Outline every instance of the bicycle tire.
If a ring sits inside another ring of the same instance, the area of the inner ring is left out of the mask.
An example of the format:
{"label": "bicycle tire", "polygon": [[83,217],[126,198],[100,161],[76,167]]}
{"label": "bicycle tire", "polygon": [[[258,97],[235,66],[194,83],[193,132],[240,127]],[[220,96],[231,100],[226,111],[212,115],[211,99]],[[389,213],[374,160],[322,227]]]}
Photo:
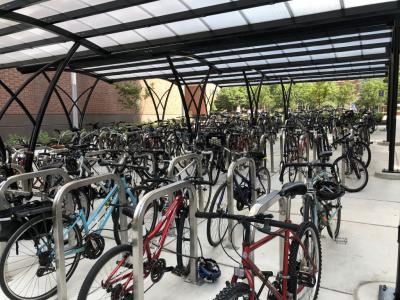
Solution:
{"label": "bicycle tire", "polygon": [[[341,210],[342,208],[340,204],[340,199],[341,198],[337,199],[339,207],[336,210],[336,220],[333,220],[332,224],[335,224],[335,226],[331,226],[331,223],[329,219],[328,219],[327,228],[328,233],[330,237],[334,240],[338,237],[340,232],[341,218]],[[330,217],[330,211],[326,211],[326,216],[327,214],[328,218]]]}
{"label": "bicycle tire", "polygon": [[[144,237],[150,232],[154,229],[157,222],[158,216],[158,208],[157,201],[153,201],[147,208],[145,213],[144,220],[146,220],[146,214],[151,210],[153,210],[153,216],[150,221],[150,225],[146,228],[144,228],[145,232],[142,233]],[[119,215],[119,208],[115,208],[112,213],[113,229],[113,233],[115,241],[117,245],[121,245],[122,244],[120,235],[119,230],[120,232]],[[131,229],[132,227],[132,220],[131,218],[127,216],[127,224],[128,238],[128,242],[132,241],[132,235],[133,233]],[[142,225],[145,227],[145,224]]]}
{"label": "bicycle tire", "polygon": [[[344,161],[345,169],[344,173],[346,177],[343,183],[343,178],[341,183],[342,187],[348,192],[358,192],[365,188],[368,182],[369,177],[368,175],[368,171],[363,162],[358,159],[354,157],[347,157],[347,155],[342,155],[335,160],[332,164],[336,165],[339,171],[339,177],[342,176],[342,164],[341,160],[346,160]],[[361,181],[359,177],[357,179],[362,182],[355,187],[349,187],[349,177],[353,172],[357,176],[364,174],[364,180]]]}
{"label": "bicycle tire", "polygon": [[[311,236],[313,240],[313,244],[317,247],[317,252],[312,251],[314,252],[308,256],[314,258],[316,253],[318,256],[318,260],[317,265],[318,271],[314,288],[315,288],[314,295],[311,299],[316,300],[318,296],[320,285],[321,278],[322,260],[322,256],[320,236],[318,231],[314,224],[310,222],[304,222],[300,224],[300,227],[296,234],[300,241],[303,237],[307,238]],[[290,243],[289,258],[289,270],[288,291],[293,294],[298,294],[298,286],[297,277],[298,279],[299,265],[304,264],[304,260],[302,260],[301,264],[298,261],[299,248],[303,249],[297,239],[295,239]],[[303,243],[305,247],[311,246],[306,241]],[[311,232],[308,235],[307,232]],[[309,266],[306,267],[309,269]]]}
{"label": "bicycle tire", "polygon": [[[353,147],[355,156],[364,163],[366,168],[370,165],[371,159],[371,151],[369,146],[366,142],[362,141],[359,141],[355,142]],[[363,155],[366,151],[366,157],[367,158],[363,159]]]}
{"label": "bicycle tire", "polygon": [[[257,197],[261,196],[263,194],[269,194],[271,189],[271,178],[269,170],[265,167],[262,167],[258,169],[256,175],[256,183]],[[257,185],[258,184],[260,184],[260,188],[263,189],[259,191]],[[261,179],[261,177],[262,176],[265,178]]]}
{"label": "bicycle tire", "polygon": [[[33,218],[17,229],[17,230],[9,239],[1,256],[0,263],[0,286],[2,291],[9,299],[16,300],[43,300],[53,296],[57,293],[57,285],[48,291],[40,295],[27,297],[28,296],[18,296],[15,292],[10,290],[8,283],[6,278],[11,275],[5,274],[7,269],[10,274],[10,270],[8,270],[6,261],[9,257],[10,251],[15,242],[21,243],[21,240],[26,240],[26,236],[33,237],[29,230],[33,230],[34,233],[40,230],[40,223],[43,223],[44,228],[50,227],[52,223],[53,218],[52,214],[46,214],[44,215],[39,215]],[[66,279],[69,280],[75,271],[79,263],[81,257],[81,253],[76,253],[71,266],[66,273]],[[82,239],[81,232],[78,226],[74,226],[72,229],[76,235],[78,248],[82,247]],[[24,270],[27,275],[33,265],[33,264],[28,267],[24,266]],[[64,217],[65,222],[69,220],[69,217]],[[25,285],[29,285],[28,281]],[[36,286],[36,281],[35,283],[34,289]],[[36,271],[36,275],[39,270]],[[20,276],[18,280],[22,278]],[[46,282],[46,288],[47,286],[47,280]]]}
{"label": "bicycle tire", "polygon": [[[183,253],[184,249],[184,242],[189,242],[189,249],[190,247],[190,224],[185,224],[186,221],[189,221],[188,214],[188,208],[184,207],[181,211],[177,223],[177,237],[176,242],[177,268],[179,270],[179,274],[186,276],[190,273],[190,259],[187,258],[187,253]],[[189,234],[189,237],[186,236]],[[185,260],[187,259],[187,263]]]}
{"label": "bicycle tire", "polygon": [[122,244],[124,245],[119,245],[112,248],[103,254],[96,262],[90,270],[83,282],[83,283],[78,295],[78,300],[84,300],[88,299],[88,295],[90,294],[90,289],[100,271],[109,261],[113,260],[115,256],[120,255],[118,254],[132,256],[132,246],[128,244]]}
{"label": "bicycle tire", "polygon": [[[209,212],[218,212],[216,211],[220,208],[221,200],[222,202],[224,195],[226,198],[226,192],[225,190],[227,186],[225,182],[224,184],[223,184],[219,187],[215,193],[209,209]],[[212,233],[213,229],[212,222],[214,221],[218,221],[220,220],[211,219],[207,219],[207,239],[210,245],[214,247],[218,246],[221,242],[223,240],[219,238],[219,237],[223,238],[224,232],[220,232],[221,229],[219,225],[218,227],[219,233],[220,233],[216,239],[213,237]],[[223,193],[222,198],[220,198],[220,193]]]}

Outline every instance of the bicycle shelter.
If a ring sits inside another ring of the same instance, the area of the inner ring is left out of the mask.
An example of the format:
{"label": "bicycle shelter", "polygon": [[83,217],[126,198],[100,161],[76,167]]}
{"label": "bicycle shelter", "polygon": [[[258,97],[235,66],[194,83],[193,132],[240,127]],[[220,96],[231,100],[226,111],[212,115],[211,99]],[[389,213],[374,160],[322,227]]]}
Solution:
{"label": "bicycle shelter", "polygon": [[[163,122],[171,89],[177,87],[181,99],[186,126],[192,140],[191,111],[196,111],[194,133],[198,131],[202,108],[209,116],[217,88],[245,86],[250,107],[251,120],[257,117],[261,87],[265,85],[281,84],[284,114],[287,119],[292,87],[296,83],[388,77],[388,116],[386,125],[388,148],[387,167],[383,172],[393,177],[400,172],[395,168],[400,40],[400,2],[388,0],[326,0],[322,1],[282,0],[195,1],[191,0],[129,0],[125,1],[99,0],[88,1],[78,0],[61,1],[53,0],[8,0],[0,4],[0,69],[17,68],[21,73],[29,75],[19,88],[13,89],[7,82],[7,78],[0,78],[0,86],[10,95],[0,108],[0,123],[14,102],[20,107],[32,125],[29,144],[26,150],[25,174],[14,176],[0,187],[0,204],[4,199],[5,190],[15,181],[32,179],[32,165],[40,131],[50,101],[59,101],[71,130],[74,126],[71,117],[73,110],[78,109],[79,115],[78,128],[84,128],[86,111],[94,91],[100,82],[113,83],[130,80],[144,80],[159,122]],[[184,182],[176,182],[164,189],[151,192],[140,203],[133,222],[136,236],[133,252],[142,258],[142,229],[143,214],[149,201],[182,188],[190,190],[194,205],[190,206],[191,238],[191,280],[195,281],[195,262],[192,258],[198,256],[195,241],[197,226],[193,216],[198,207],[204,209],[202,191]],[[58,82],[64,72],[74,72],[93,77],[93,84],[74,99]],[[37,112],[24,105],[23,91],[33,81],[43,75],[48,85],[43,97],[37,101]],[[60,221],[62,195],[77,186],[111,178],[118,183],[119,177],[105,175],[77,182],[67,183],[57,195],[53,211]],[[201,175],[201,156],[188,154],[175,160],[170,166],[169,174],[172,178],[174,165],[188,159],[196,160],[196,172]],[[163,95],[158,95],[146,80],[162,79],[171,83]],[[142,276],[135,276],[135,299],[144,293]],[[269,208],[273,201],[262,198],[257,212]],[[59,299],[65,299],[65,277],[61,277]],[[54,170],[47,170],[34,176],[63,175]],[[134,261],[134,270],[139,275],[144,272],[139,261]],[[228,177],[239,164],[249,162],[245,159],[230,165]],[[62,249],[62,232],[57,231],[58,251]],[[263,136],[260,143],[266,154],[268,137]],[[228,197],[233,198],[232,180],[228,179]],[[273,145],[270,140],[271,169],[274,170]],[[255,163],[250,161],[250,176],[254,179]],[[210,83],[215,86],[211,94],[207,95],[207,87]],[[396,296],[400,296],[400,277],[396,285]],[[252,202],[257,201],[253,187]],[[78,105],[79,101],[84,104],[81,110]],[[400,262],[397,269],[400,275]]]}

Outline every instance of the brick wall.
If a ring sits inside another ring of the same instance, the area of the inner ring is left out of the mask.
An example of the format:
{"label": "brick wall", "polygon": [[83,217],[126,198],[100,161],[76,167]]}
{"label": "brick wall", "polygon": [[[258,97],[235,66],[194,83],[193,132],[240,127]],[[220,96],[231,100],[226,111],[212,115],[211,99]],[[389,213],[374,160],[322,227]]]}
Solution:
{"label": "brick wall", "polygon": [[[105,123],[121,121],[133,121],[137,120],[144,121],[156,120],[156,116],[154,112],[154,108],[150,97],[146,97],[145,87],[142,82],[142,99],[139,112],[124,108],[118,100],[118,92],[112,85],[102,81],[99,81],[93,93],[87,108],[85,119],[85,123],[92,123],[96,122]],[[32,126],[29,120],[25,115],[17,103],[14,102],[9,108],[0,123],[0,135],[5,136],[15,132],[29,137]],[[19,98],[35,118],[48,86],[48,82],[42,74],[31,82],[21,93]],[[42,129],[50,132],[55,128],[68,128],[68,123],[61,105],[55,93],[52,94],[42,126]],[[0,79],[14,92],[19,88],[24,81],[30,77],[30,74],[24,75],[19,72],[15,69],[7,69],[5,70],[0,70]],[[175,86],[172,90],[166,112],[166,118],[172,118],[182,115],[182,107],[178,90]],[[93,85],[95,78],[77,73],[77,88],[78,96],[89,87]],[[71,93],[71,74],[66,72],[61,75],[58,85],[70,95]],[[162,80],[150,80],[151,84],[158,94],[163,94],[166,89],[170,86],[170,83]],[[10,96],[4,89],[0,87],[0,107],[1,109]],[[71,102],[66,95],[60,91],[60,94],[63,99],[67,109],[71,109]],[[85,95],[79,102],[79,107],[84,107]],[[50,80],[55,72],[48,72]]]}

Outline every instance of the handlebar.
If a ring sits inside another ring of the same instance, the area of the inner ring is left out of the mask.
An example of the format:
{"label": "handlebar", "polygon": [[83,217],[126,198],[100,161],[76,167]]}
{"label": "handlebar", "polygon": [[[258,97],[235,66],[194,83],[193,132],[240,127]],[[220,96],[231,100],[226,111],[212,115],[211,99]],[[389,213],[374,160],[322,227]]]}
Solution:
{"label": "handlebar", "polygon": [[241,223],[257,223],[262,224],[265,226],[270,226],[275,227],[292,230],[293,231],[297,231],[300,227],[296,224],[273,220],[273,214],[258,214],[254,216],[249,216],[230,214],[220,211],[215,213],[205,212],[201,212],[199,211],[194,215],[198,218],[204,218],[208,219],[219,218],[235,220]]}

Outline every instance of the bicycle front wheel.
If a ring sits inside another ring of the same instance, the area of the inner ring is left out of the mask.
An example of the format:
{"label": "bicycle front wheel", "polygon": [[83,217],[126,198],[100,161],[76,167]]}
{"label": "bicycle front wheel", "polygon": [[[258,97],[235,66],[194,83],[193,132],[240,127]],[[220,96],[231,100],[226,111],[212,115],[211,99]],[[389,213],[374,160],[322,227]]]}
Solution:
{"label": "bicycle front wheel", "polygon": [[336,165],[339,171],[338,174],[341,179],[341,184],[346,191],[351,192],[358,192],[365,188],[368,182],[368,171],[363,162],[358,159],[354,157],[350,157],[343,155],[336,159],[333,164]]}
{"label": "bicycle front wheel", "polygon": [[258,169],[256,176],[256,181],[255,188],[257,192],[257,197],[258,197],[264,194],[268,194],[270,193],[271,185],[271,181],[270,174],[267,168],[266,167],[262,167]]}
{"label": "bicycle front wheel", "polygon": [[290,246],[289,263],[289,270],[288,291],[292,294],[296,295],[296,299],[313,300],[317,299],[320,286],[322,259],[321,244],[318,231],[314,224],[310,222],[305,222],[300,225],[299,231],[296,234],[298,238],[293,240]]}
{"label": "bicycle front wheel", "polygon": [[132,267],[131,263],[132,259],[132,245],[124,244],[112,248],[101,256],[96,262],[89,272],[84,281],[78,295],[78,300],[82,300],[91,299],[95,300],[100,299],[132,299],[133,287],[132,282]]}
{"label": "bicycle front wheel", "polygon": [[330,201],[329,205],[330,206],[326,208],[327,226],[327,230],[330,237],[335,240],[338,236],[340,231],[341,215],[341,210],[342,208],[340,198]]}
{"label": "bicycle front wheel", "polygon": [[[220,244],[227,231],[228,223],[226,219],[207,219],[207,238],[210,245],[215,247]],[[210,205],[209,212],[216,212],[221,210],[227,213],[227,186],[224,182],[217,190]]]}

